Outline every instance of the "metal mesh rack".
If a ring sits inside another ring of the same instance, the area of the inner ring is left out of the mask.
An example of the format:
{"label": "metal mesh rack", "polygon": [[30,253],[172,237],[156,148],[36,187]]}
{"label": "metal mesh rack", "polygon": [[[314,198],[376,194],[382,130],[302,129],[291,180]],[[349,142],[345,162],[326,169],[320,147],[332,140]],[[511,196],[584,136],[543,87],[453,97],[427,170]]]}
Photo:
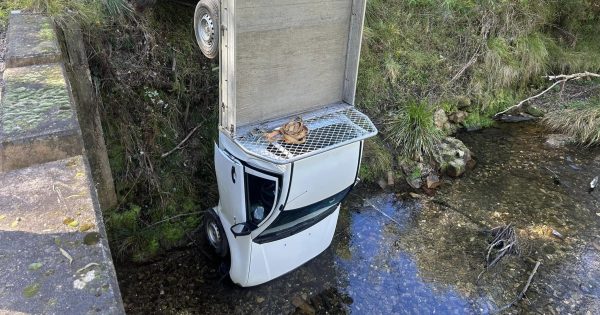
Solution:
{"label": "metal mesh rack", "polygon": [[233,140],[247,153],[270,161],[277,164],[284,164],[323,152],[343,145],[362,140],[377,134],[377,129],[368,117],[351,106],[347,105],[338,105],[298,115],[302,118],[309,131],[305,144],[287,144],[282,141],[268,142],[264,134],[281,126],[295,117],[293,116],[253,126],[249,126],[238,128],[238,133]]}

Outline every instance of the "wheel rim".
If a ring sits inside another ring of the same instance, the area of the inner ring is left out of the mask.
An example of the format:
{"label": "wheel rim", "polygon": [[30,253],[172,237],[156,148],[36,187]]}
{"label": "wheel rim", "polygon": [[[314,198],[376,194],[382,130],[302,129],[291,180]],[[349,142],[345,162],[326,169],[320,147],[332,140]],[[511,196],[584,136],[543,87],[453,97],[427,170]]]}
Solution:
{"label": "wheel rim", "polygon": [[198,36],[203,45],[208,47],[212,47],[214,40],[214,26],[213,21],[209,14],[205,13],[202,17],[199,24],[198,23],[197,32]]}
{"label": "wheel rim", "polygon": [[216,222],[212,221],[207,225],[206,229],[207,237],[212,247],[219,248],[220,242],[221,242],[221,238],[218,226],[217,226]]}

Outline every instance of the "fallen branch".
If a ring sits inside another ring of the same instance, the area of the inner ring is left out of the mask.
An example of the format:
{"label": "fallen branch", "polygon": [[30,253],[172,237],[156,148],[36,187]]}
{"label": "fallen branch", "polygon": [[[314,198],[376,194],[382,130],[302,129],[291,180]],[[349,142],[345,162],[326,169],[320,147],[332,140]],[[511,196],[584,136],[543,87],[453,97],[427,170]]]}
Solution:
{"label": "fallen branch", "polygon": [[556,81],[551,86],[540,93],[536,95],[532,96],[521,101],[517,105],[512,106],[505,110],[494,115],[493,119],[499,119],[503,115],[507,113],[521,108],[525,104],[543,95],[552,89],[559,84],[564,84],[569,81],[573,80],[577,80],[586,77],[595,77],[600,78],[600,74],[593,73],[585,71],[587,72],[565,75],[564,74],[553,76],[544,77],[551,81]]}
{"label": "fallen branch", "polygon": [[171,150],[161,155],[161,158],[164,158],[168,156],[174,152],[182,148],[183,144],[188,141],[191,136],[199,129],[201,125],[198,125],[174,148]]}
{"label": "fallen branch", "polygon": [[538,269],[541,263],[540,261],[537,261],[535,266],[532,271],[525,286],[518,296],[512,301],[508,304],[497,310],[495,313],[499,313],[511,307],[517,303],[517,302],[523,298],[530,285],[532,280]]}

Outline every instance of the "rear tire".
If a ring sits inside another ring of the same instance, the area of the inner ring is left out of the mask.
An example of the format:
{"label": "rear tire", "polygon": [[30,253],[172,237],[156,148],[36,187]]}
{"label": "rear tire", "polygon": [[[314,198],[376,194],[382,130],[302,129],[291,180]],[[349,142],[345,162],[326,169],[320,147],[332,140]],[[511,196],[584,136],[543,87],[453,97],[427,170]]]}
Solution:
{"label": "rear tire", "polygon": [[207,240],[210,246],[214,251],[216,255],[223,258],[227,256],[229,252],[227,237],[224,230],[219,218],[217,214],[214,209],[210,209],[204,216],[204,233]]}
{"label": "rear tire", "polygon": [[194,30],[197,42],[201,50],[206,57],[210,59],[217,58],[219,50],[220,28],[220,9],[218,0],[201,0],[196,7],[194,17]]}

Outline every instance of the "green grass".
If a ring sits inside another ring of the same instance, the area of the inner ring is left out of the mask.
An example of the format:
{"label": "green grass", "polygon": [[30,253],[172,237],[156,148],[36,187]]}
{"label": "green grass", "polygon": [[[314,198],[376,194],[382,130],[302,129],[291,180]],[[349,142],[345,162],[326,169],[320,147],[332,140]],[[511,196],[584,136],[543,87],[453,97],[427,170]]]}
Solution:
{"label": "green grass", "polygon": [[4,0],[0,2],[0,27],[4,26],[8,21],[8,15],[11,10],[22,10],[30,12],[42,13],[48,15],[56,22],[60,24],[74,20],[84,25],[92,26],[96,26],[120,17],[133,15],[133,10],[127,0]]}
{"label": "green grass", "polygon": [[417,102],[413,101],[406,104],[404,107],[385,122],[385,129],[386,139],[402,151],[404,156],[419,159],[419,157],[428,157],[433,158],[436,154],[436,148],[445,135],[435,127],[433,120],[433,112],[431,107],[425,102]]}
{"label": "green grass", "polygon": [[363,158],[360,170],[360,178],[366,182],[374,183],[383,178],[387,180],[387,173],[394,170],[394,159],[389,148],[387,148],[383,140],[378,137],[369,139],[365,142]]}

